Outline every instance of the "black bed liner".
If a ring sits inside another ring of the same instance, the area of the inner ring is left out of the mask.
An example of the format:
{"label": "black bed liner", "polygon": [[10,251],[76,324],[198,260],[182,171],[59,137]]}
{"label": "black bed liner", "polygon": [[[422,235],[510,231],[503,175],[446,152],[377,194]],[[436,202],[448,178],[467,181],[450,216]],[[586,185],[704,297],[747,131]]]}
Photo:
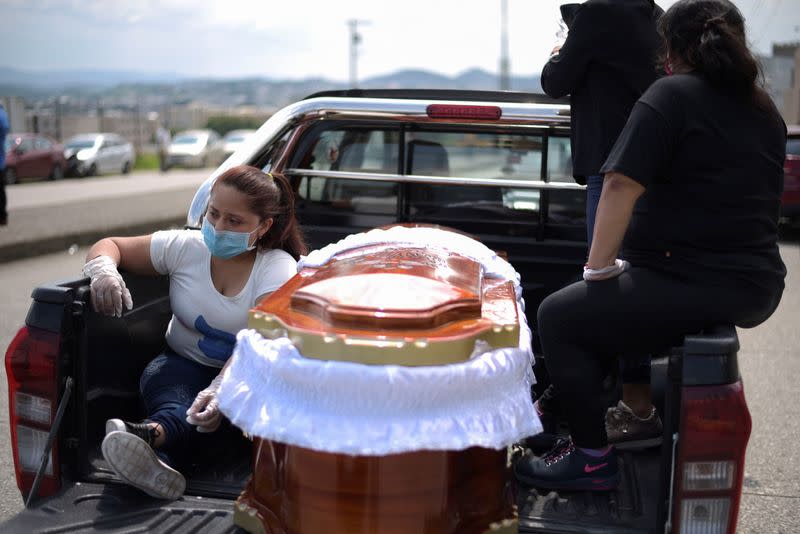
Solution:
{"label": "black bed liner", "polygon": [[[187,481],[187,494],[180,500],[168,503],[149,497],[117,480],[108,468],[97,449],[93,451],[89,463],[94,468],[87,481],[75,483],[59,496],[42,500],[0,527],[1,532],[82,533],[98,532],[109,533],[225,533],[244,532],[233,525],[233,501],[241,491],[250,473],[251,458],[246,446],[236,450],[231,448],[224,457],[203,467],[198,466]],[[619,489],[610,493],[547,492],[521,487],[517,489],[520,533],[571,533],[584,532],[614,534],[619,533],[649,532],[653,530],[652,520],[656,515],[654,497],[643,494],[646,487],[656,487],[651,483],[658,475],[659,449],[633,453],[627,452],[620,455],[622,476]]]}
{"label": "black bed liner", "polygon": [[620,486],[613,492],[550,492],[527,488],[519,488],[517,501],[521,533],[599,533],[610,534],[619,533],[654,532],[654,520],[657,516],[657,495],[648,494],[648,488],[652,491],[660,474],[660,448],[645,451],[620,453]]}

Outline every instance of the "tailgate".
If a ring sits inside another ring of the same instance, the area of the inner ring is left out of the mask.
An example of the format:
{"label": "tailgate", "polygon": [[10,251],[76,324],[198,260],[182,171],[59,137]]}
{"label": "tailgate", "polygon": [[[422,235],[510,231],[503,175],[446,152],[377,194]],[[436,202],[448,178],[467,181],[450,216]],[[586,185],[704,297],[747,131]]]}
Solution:
{"label": "tailgate", "polygon": [[188,496],[172,502],[153,499],[132,488],[118,484],[76,483],[57,495],[37,502],[34,506],[21,512],[0,526],[0,532],[19,533],[59,533],[63,532],[78,533],[100,532],[107,533],[186,533],[201,532],[205,534],[244,532],[233,525],[233,501],[229,500]]}

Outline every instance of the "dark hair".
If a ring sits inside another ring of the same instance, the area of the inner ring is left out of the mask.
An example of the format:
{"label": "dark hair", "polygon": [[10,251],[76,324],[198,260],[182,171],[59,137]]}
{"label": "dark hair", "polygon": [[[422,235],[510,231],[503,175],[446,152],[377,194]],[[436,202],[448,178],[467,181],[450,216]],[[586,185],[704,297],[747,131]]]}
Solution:
{"label": "dark hair", "polygon": [[262,221],[272,217],[273,223],[269,231],[258,240],[259,249],[282,249],[297,259],[309,252],[295,215],[295,202],[293,190],[286,177],[280,174],[265,173],[253,166],[241,165],[229,169],[219,176],[212,186],[211,191],[219,184],[231,186],[248,197],[250,211],[259,216]]}
{"label": "dark hair", "polygon": [[713,85],[730,92],[751,98],[762,103],[767,94],[761,89],[761,74],[759,65],[746,43],[744,18],[736,6],[728,0],[680,0],[668,9],[659,21],[659,30],[664,38],[667,52],[678,58]]}

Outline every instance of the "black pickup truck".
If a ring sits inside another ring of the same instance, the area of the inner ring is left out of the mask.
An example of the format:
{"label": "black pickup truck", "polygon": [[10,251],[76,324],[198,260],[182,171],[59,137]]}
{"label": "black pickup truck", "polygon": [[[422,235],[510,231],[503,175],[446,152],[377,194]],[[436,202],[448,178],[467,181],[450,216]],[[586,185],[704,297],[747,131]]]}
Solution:
{"label": "black pickup truck", "polygon": [[[583,189],[571,180],[569,106],[532,94],[456,91],[352,90],[317,94],[280,110],[200,187],[188,213],[187,226],[198,226],[213,178],[227,167],[244,163],[289,175],[297,191],[297,212],[313,249],[355,232],[397,223],[442,225],[472,234],[494,250],[502,251],[521,275],[529,321],[535,332],[535,312],[543,297],[578,278],[586,253]],[[25,324],[6,351],[12,447],[18,485],[29,506],[0,527],[9,532],[233,532],[233,503],[251,471],[248,444],[215,453],[188,474],[186,496],[175,502],[156,501],[119,482],[105,463],[99,449],[107,417],[140,418],[138,382],[142,369],[164,346],[163,334],[170,317],[167,278],[125,276],[136,307],[118,319],[97,315],[90,310],[88,280],[80,277],[35,288]],[[520,532],[645,532],[718,533],[735,532],[750,423],[737,364],[738,341],[734,327],[722,324],[714,330],[687,336],[682,346],[668,347],[652,361],[655,401],[665,421],[662,447],[621,454],[622,482],[616,491],[605,493],[542,492],[524,487],[517,488]],[[541,361],[535,367],[540,389],[548,383]]]}

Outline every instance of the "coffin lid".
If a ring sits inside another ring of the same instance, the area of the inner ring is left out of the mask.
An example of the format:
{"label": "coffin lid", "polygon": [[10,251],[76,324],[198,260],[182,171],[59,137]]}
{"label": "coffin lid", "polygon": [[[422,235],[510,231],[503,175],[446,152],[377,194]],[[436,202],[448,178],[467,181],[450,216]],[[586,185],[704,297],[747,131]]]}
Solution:
{"label": "coffin lid", "polygon": [[387,243],[351,249],[336,255],[320,268],[306,268],[251,311],[249,325],[268,338],[288,336],[303,355],[311,358],[341,360],[372,364],[434,365],[465,361],[472,355],[476,340],[482,340],[493,348],[518,346],[519,332],[514,286],[507,280],[484,277],[481,265],[475,260],[442,248]]}

